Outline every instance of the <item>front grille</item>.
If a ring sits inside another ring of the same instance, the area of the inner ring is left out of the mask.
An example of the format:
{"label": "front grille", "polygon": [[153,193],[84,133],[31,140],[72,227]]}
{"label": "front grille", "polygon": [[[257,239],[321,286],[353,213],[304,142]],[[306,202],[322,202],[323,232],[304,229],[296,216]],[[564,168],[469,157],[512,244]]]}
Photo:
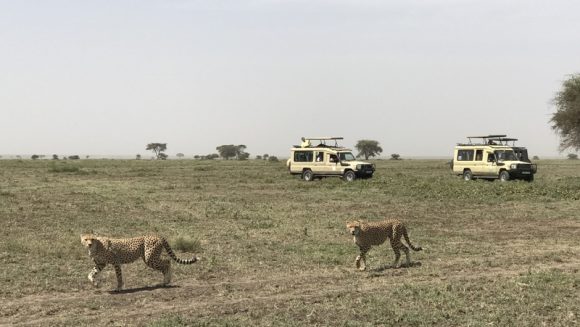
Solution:
{"label": "front grille", "polygon": [[523,170],[528,171],[532,169],[531,164],[518,164],[517,168],[520,170]]}

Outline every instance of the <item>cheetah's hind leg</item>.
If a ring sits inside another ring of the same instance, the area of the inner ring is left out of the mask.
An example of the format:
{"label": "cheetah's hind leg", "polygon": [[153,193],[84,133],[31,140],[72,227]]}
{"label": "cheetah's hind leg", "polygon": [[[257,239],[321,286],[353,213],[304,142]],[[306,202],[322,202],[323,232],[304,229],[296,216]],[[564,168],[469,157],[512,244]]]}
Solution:
{"label": "cheetah's hind leg", "polygon": [[163,272],[164,278],[163,282],[163,286],[166,286],[170,284],[172,276],[171,265],[169,261],[166,263],[168,263],[166,268]]}

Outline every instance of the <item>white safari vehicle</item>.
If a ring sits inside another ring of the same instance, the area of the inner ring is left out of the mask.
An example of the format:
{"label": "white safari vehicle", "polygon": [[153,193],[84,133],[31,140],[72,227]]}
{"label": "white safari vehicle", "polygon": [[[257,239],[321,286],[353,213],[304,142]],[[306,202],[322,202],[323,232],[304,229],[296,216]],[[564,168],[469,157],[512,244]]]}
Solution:
{"label": "white safari vehicle", "polygon": [[290,173],[294,175],[300,175],[304,181],[310,181],[317,178],[333,176],[341,177],[347,181],[352,181],[358,178],[371,178],[375,170],[375,165],[367,162],[357,160],[350,149],[339,146],[337,141],[344,139],[341,137],[304,137],[301,145],[295,145],[291,150],[290,157],[287,162],[287,167]]}
{"label": "white safari vehicle", "polygon": [[[490,179],[488,180],[498,179],[502,181],[506,181],[512,179],[521,179],[529,181],[533,181],[534,175],[537,171],[537,165],[531,163],[528,157],[527,149],[524,147],[516,147],[514,142],[518,139],[509,138],[505,135],[489,135],[487,136],[472,136],[468,137],[469,142],[457,144],[454,150],[454,157],[452,163],[452,168],[454,173],[462,176],[464,180],[470,180],[475,178]],[[508,142],[512,142],[511,146]]]}

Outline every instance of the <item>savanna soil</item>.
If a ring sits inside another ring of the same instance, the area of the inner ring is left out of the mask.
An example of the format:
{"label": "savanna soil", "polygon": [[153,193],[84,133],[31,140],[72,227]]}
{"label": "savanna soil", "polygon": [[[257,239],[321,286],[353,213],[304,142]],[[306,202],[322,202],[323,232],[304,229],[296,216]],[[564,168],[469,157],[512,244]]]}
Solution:
{"label": "savanna soil", "polygon": [[[347,183],[335,177],[306,183],[287,174],[283,163],[259,161],[196,161],[190,160],[144,161],[131,160],[32,161],[0,160],[0,325],[122,325],[183,326],[231,325],[264,326],[374,326],[383,325],[420,326],[569,326],[579,324],[580,283],[580,161],[538,161],[539,171],[534,182],[465,182],[451,173],[444,160],[375,161],[378,170],[372,179]],[[172,286],[160,287],[162,276],[139,262],[124,266],[125,291],[111,292],[116,282],[113,268],[107,267],[103,273],[104,285],[95,290],[86,277],[93,266],[78,237],[87,231],[118,238],[157,232],[168,238],[179,256],[186,258],[195,253],[203,258],[192,266],[174,265]],[[409,267],[391,268],[393,254],[387,244],[372,249],[367,259],[368,271],[358,272],[353,265],[357,250],[346,230],[345,221],[353,219],[377,220],[396,217],[407,222],[412,242],[425,250],[412,253],[413,263]]]}

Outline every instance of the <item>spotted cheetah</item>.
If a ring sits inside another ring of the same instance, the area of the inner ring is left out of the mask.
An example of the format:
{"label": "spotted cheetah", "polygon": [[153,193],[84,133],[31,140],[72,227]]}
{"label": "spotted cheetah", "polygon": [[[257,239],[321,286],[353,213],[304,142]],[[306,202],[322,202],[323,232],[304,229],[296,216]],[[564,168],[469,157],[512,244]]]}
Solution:
{"label": "spotted cheetah", "polygon": [[[400,220],[387,220],[386,221],[372,222],[367,223],[359,221],[347,222],[346,226],[350,233],[354,238],[354,242],[360,249],[360,253],[356,258],[355,263],[357,268],[362,271],[366,269],[366,254],[373,245],[382,245],[389,237],[391,246],[395,254],[395,258],[393,263],[393,267],[399,267],[400,249],[405,252],[407,265],[411,265],[411,261],[408,247],[401,242],[401,237],[404,237],[409,247],[415,251],[421,251],[422,247],[416,247],[412,245],[409,239],[406,227]],[[361,260],[363,264],[361,267]]]}
{"label": "spotted cheetah", "polygon": [[181,264],[191,264],[197,261],[196,255],[191,259],[186,260],[176,257],[165,238],[157,236],[142,236],[133,238],[115,239],[84,234],[86,235],[81,235],[81,243],[88,249],[89,257],[94,260],[95,265],[88,277],[95,287],[99,287],[98,274],[109,264],[113,265],[116,273],[117,281],[117,286],[116,290],[119,291],[123,288],[123,283],[121,265],[133,262],[141,257],[146,265],[163,273],[164,277],[163,285],[169,284],[171,280],[171,261],[160,257],[164,248],[166,250],[170,258]]}

